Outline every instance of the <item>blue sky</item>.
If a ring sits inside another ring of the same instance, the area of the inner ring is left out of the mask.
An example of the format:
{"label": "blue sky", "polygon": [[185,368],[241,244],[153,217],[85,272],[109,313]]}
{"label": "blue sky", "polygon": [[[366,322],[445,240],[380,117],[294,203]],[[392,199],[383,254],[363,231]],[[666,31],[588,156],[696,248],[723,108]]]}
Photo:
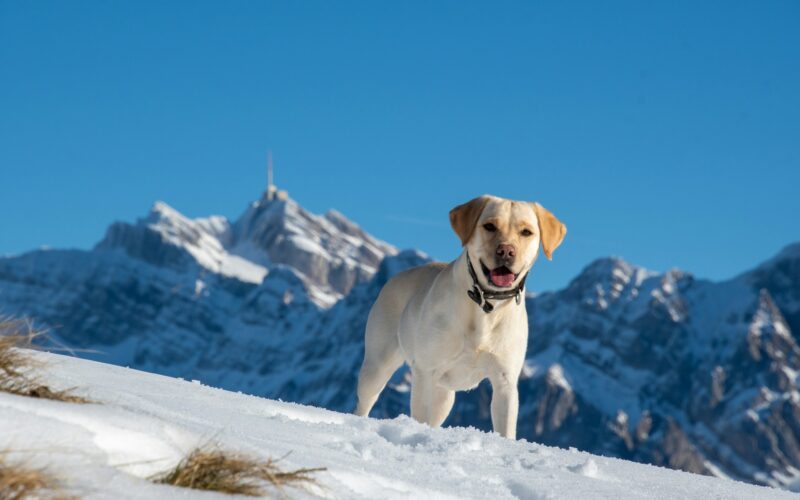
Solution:
{"label": "blue sky", "polygon": [[235,218],[263,189],[266,150],[274,150],[277,183],[306,207],[318,213],[334,207],[376,235],[401,247],[417,247],[440,259],[453,259],[460,247],[447,222],[448,209],[481,193],[540,201],[568,224],[569,236],[550,263],[538,263],[531,285],[536,290],[563,287],[586,263],[599,256],[616,255],[657,270],[679,267],[713,279],[731,277],[800,238],[798,189],[800,165],[800,1],[737,2],[227,2],[0,2],[0,254],[14,254],[41,246],[91,248],[112,220],[134,220],[160,198],[191,217],[217,213]]}

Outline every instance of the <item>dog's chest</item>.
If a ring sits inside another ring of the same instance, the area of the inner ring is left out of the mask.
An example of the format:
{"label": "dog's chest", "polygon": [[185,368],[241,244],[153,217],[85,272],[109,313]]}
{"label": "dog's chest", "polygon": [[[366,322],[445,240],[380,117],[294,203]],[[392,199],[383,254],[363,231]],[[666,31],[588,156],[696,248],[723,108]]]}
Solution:
{"label": "dog's chest", "polygon": [[469,390],[475,388],[481,381],[489,376],[488,368],[494,346],[491,330],[474,328],[466,334],[462,351],[454,358],[441,371],[440,385],[452,390]]}
{"label": "dog's chest", "polygon": [[482,380],[488,376],[484,369],[481,357],[484,353],[472,351],[470,352],[463,352],[447,366],[443,370],[439,382],[440,385],[451,390],[469,390],[475,388]]}

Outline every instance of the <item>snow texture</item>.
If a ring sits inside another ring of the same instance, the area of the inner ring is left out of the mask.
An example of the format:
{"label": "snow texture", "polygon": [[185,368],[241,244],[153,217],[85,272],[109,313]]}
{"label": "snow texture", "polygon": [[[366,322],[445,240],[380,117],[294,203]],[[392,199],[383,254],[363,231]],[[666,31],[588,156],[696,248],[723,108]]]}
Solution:
{"label": "snow texture", "polygon": [[796,498],[791,492],[699,475],[514,440],[468,428],[431,429],[406,417],[384,420],[362,418],[307,406],[264,399],[207,387],[201,384],[53,354],[37,353],[37,357],[46,363],[46,378],[58,387],[72,387],[99,403],[82,405],[35,399],[0,393],[0,449],[11,450],[10,459],[46,467],[63,479],[70,491],[88,499],[231,498],[223,495],[152,484],[145,479],[171,467],[195,447],[211,444],[265,458],[284,457],[280,462],[284,468],[323,467],[328,469],[318,474],[319,488],[289,491],[292,498],[322,497],[326,498],[527,499],[728,499],[767,499]]}

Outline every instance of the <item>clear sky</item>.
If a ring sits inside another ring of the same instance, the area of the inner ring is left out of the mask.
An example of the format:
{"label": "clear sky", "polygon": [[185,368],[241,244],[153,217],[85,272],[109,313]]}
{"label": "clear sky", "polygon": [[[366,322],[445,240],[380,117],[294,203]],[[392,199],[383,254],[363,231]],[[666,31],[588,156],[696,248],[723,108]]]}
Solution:
{"label": "clear sky", "polygon": [[189,216],[217,214],[235,217],[264,190],[266,150],[274,150],[277,183],[311,211],[339,210],[372,233],[400,247],[417,247],[440,259],[452,259],[460,249],[446,219],[450,207],[483,193],[542,202],[567,224],[570,234],[551,262],[538,264],[530,284],[537,290],[561,287],[596,256],[616,255],[658,271],[678,267],[712,279],[731,277],[800,238],[800,1],[540,2],[398,1],[394,2],[268,1],[238,2],[0,1],[0,254],[15,254],[41,246],[91,248],[111,221],[142,217],[155,200],[163,200]]}

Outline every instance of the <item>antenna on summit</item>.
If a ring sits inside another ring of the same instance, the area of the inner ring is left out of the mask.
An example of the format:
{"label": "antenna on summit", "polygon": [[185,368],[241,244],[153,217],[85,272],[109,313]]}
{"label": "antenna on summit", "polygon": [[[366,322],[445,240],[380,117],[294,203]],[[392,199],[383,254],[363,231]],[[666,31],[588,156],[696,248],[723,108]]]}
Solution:
{"label": "antenna on summit", "polygon": [[273,175],[273,162],[272,151],[268,149],[267,174],[267,188],[265,194],[266,201],[279,200],[284,201],[288,199],[288,193],[284,190],[278,190],[277,186],[274,184]]}

